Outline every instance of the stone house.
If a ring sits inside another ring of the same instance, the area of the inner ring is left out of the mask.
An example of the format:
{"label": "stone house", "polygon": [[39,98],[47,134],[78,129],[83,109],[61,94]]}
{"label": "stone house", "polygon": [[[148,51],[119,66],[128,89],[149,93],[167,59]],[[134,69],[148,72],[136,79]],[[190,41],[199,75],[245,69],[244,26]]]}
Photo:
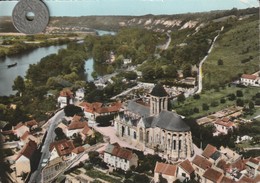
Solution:
{"label": "stone house", "polygon": [[16,172],[16,176],[21,176],[25,173],[30,173],[31,169],[31,159],[33,155],[37,148],[37,144],[33,141],[29,140],[29,141],[21,150],[18,154],[15,161]]}
{"label": "stone house", "polygon": [[178,175],[176,175],[178,179],[182,182],[184,181],[188,181],[192,179],[193,178],[195,178],[195,173],[194,173],[195,171],[192,165],[191,166],[191,162],[187,159],[183,161],[178,165],[177,174]]}
{"label": "stone house", "polygon": [[138,163],[138,156],[130,150],[120,147],[120,145],[116,143],[114,144],[108,144],[104,152],[104,162],[108,164],[110,166],[121,169],[125,171],[129,170],[132,167],[130,166],[134,166],[137,167]]}
{"label": "stone house", "polygon": [[169,164],[158,162],[157,161],[154,171],[154,181],[155,183],[159,183],[162,178],[167,180],[168,183],[171,183],[175,181],[176,179],[176,175],[177,167],[178,166]]}
{"label": "stone house", "polygon": [[73,142],[69,140],[63,139],[64,140],[55,141],[50,144],[50,161],[58,157],[62,157],[65,161],[70,160],[71,160],[72,154],[72,150],[75,148]]}

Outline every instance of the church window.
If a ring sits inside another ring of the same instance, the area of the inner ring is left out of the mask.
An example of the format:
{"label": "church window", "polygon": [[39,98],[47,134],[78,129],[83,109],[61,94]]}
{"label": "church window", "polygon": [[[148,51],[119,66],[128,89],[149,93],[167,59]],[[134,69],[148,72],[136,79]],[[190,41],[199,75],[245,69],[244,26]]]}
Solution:
{"label": "church window", "polygon": [[170,148],[170,139],[168,139],[168,148]]}
{"label": "church window", "polygon": [[128,126],[128,136],[130,136],[130,128]]}
{"label": "church window", "polygon": [[136,132],[134,132],[134,139],[136,139]]}
{"label": "church window", "polygon": [[181,140],[179,140],[179,150],[181,150]]}
{"label": "church window", "polygon": [[176,147],[176,140],[173,140],[173,148],[175,151]]}

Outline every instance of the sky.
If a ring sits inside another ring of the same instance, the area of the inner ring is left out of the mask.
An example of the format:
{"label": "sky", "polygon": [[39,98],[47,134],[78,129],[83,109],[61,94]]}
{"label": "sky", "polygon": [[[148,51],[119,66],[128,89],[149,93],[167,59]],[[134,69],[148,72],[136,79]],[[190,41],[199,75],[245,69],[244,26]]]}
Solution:
{"label": "sky", "polygon": [[[201,12],[215,10],[225,10],[234,8],[243,9],[251,7],[259,7],[259,0],[43,0],[47,6],[49,10],[51,16],[78,16],[101,15],[129,15],[136,16],[148,14],[153,14],[157,15],[164,14],[176,14],[192,12]],[[17,1],[0,1],[0,16],[11,16],[13,7],[16,5]]]}

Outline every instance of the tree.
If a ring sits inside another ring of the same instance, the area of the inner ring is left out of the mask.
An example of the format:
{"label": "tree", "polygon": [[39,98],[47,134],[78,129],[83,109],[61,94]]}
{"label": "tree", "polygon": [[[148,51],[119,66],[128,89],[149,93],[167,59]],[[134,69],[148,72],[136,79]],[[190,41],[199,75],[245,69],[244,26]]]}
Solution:
{"label": "tree", "polygon": [[242,107],[244,106],[244,100],[243,100],[239,98],[236,100],[236,105]]}
{"label": "tree", "polygon": [[88,154],[90,163],[94,164],[92,165],[97,165],[101,163],[102,160],[101,159],[99,156],[99,152],[95,151],[90,151]]}
{"label": "tree", "polygon": [[220,101],[220,103],[224,104],[226,102],[225,98],[221,98]]}
{"label": "tree", "polygon": [[17,90],[20,95],[23,91],[24,93],[25,87],[24,79],[20,76],[17,76],[15,80],[14,81],[14,85],[12,87],[13,90]]}
{"label": "tree", "polygon": [[185,66],[184,64],[183,71],[183,75],[184,77],[188,77],[192,76],[192,74],[191,69],[192,69],[190,64],[186,64]]}
{"label": "tree", "polygon": [[253,101],[250,101],[248,105],[249,106],[249,110],[253,110],[255,107]]}
{"label": "tree", "polygon": [[228,98],[230,101],[234,101],[236,99],[236,95],[232,93],[233,94],[229,94],[228,97]]}
{"label": "tree", "polygon": [[209,105],[205,103],[202,104],[202,109],[206,111],[209,110]]}
{"label": "tree", "polygon": [[236,101],[236,105],[239,106],[243,107],[244,105],[244,101],[242,99],[238,98]]}
{"label": "tree", "polygon": [[66,116],[68,116],[73,117],[75,114],[82,115],[83,112],[81,108],[77,106],[72,105],[68,105],[64,108],[64,112]]}
{"label": "tree", "polygon": [[200,99],[200,95],[198,94],[196,94],[192,97],[195,99]]}
{"label": "tree", "polygon": [[218,61],[218,65],[223,65],[224,64],[222,59],[219,59]]}
{"label": "tree", "polygon": [[237,90],[236,92],[236,96],[239,97],[243,97],[243,92],[241,90]]}
{"label": "tree", "polygon": [[150,179],[144,174],[135,174],[133,180],[133,182],[138,183],[150,183]]}
{"label": "tree", "polygon": [[62,129],[59,127],[57,127],[54,131],[56,135],[55,140],[59,141],[60,140],[68,138],[67,137],[64,133]]}
{"label": "tree", "polygon": [[178,95],[177,99],[178,103],[181,103],[185,101],[185,97],[184,93],[180,93],[182,94]]}

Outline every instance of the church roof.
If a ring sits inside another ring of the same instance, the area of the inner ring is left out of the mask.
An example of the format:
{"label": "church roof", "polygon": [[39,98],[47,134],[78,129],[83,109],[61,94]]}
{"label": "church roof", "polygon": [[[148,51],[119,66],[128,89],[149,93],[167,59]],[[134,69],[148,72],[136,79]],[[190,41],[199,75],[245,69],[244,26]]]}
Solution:
{"label": "church roof", "polygon": [[184,122],[180,116],[173,112],[169,111],[166,111],[164,110],[160,112],[159,116],[155,118],[153,122],[152,127],[159,127],[159,128],[171,131],[181,132],[186,131],[190,131],[190,127]]}
{"label": "church roof", "polygon": [[151,128],[152,126],[153,120],[156,118],[153,116],[149,116],[151,117],[147,117],[143,119],[145,127],[146,128]]}
{"label": "church roof", "polygon": [[127,108],[128,110],[133,112],[134,113],[139,114],[141,116],[145,117],[150,115],[150,108],[146,106],[136,102],[135,100],[131,100],[128,104]]}
{"label": "church roof", "polygon": [[160,97],[164,97],[168,95],[166,91],[162,85],[161,84],[157,84],[152,90],[150,94],[154,96]]}

